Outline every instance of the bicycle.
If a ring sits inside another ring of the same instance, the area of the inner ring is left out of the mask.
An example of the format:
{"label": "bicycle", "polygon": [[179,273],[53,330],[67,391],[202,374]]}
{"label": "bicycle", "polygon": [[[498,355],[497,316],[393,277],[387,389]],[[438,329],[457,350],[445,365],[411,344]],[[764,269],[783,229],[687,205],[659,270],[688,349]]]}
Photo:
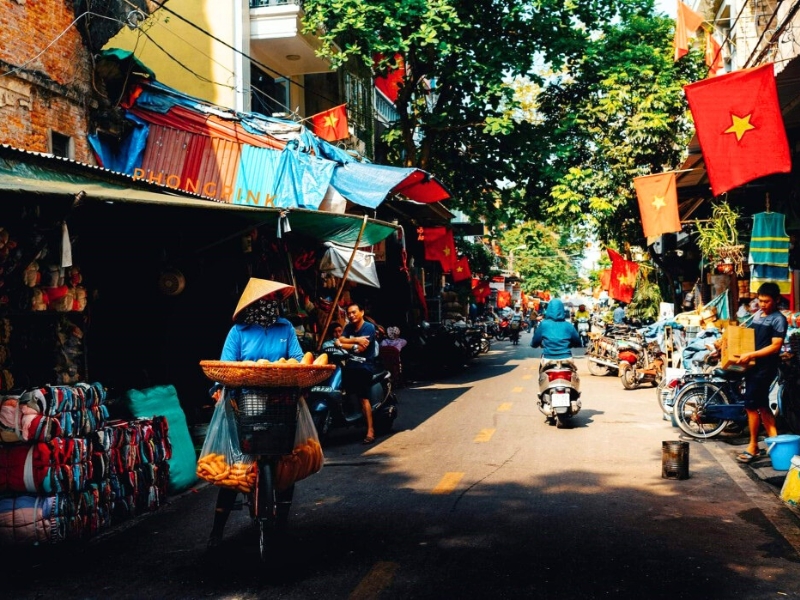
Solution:
{"label": "bicycle", "polygon": [[745,424],[747,420],[742,394],[744,383],[744,373],[715,369],[709,374],[699,374],[697,378],[682,387],[674,399],[673,415],[680,429],[686,434],[697,439],[707,439],[716,437],[732,423]]}
{"label": "bicycle", "polygon": [[284,490],[278,490],[278,470],[281,457],[292,454],[294,448],[298,418],[300,388],[249,388],[245,391],[240,389],[231,395],[237,423],[237,430],[241,451],[246,455],[254,456],[256,464],[256,479],[251,491],[247,495],[251,518],[258,529],[259,539],[259,553],[262,561],[267,560],[271,539],[287,526],[294,490],[294,483]]}

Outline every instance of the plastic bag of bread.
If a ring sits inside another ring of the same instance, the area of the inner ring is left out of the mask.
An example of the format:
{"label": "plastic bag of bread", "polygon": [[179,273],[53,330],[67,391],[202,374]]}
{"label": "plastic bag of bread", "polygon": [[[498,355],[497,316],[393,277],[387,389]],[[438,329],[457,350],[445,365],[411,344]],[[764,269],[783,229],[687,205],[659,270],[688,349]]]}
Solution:
{"label": "plastic bag of bread", "polygon": [[252,491],[256,478],[256,466],[254,458],[241,452],[238,439],[235,419],[229,397],[226,393],[216,405],[197,464],[197,476],[217,486],[230,488],[246,493]]}
{"label": "plastic bag of bread", "polygon": [[281,491],[288,489],[292,484],[320,471],[323,465],[324,458],[318,435],[305,400],[301,397],[299,401],[298,412],[298,419],[294,447],[292,454],[281,457],[277,466],[276,475],[276,490]]}

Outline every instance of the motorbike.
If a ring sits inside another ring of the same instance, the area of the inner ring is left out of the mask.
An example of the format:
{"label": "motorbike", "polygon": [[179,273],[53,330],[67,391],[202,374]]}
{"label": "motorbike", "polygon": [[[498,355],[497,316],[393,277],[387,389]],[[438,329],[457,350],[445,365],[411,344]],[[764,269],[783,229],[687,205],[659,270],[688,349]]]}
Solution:
{"label": "motorbike", "polygon": [[640,333],[634,333],[632,336],[618,343],[617,349],[619,377],[624,388],[630,390],[635,389],[641,384],[649,383],[656,387],[660,384],[664,377],[664,354],[656,341],[646,342]]}
{"label": "motorbike", "polygon": [[570,359],[542,359],[539,372],[539,383],[538,408],[545,416],[550,424],[555,424],[560,428],[565,427],[569,419],[575,416],[581,409],[580,390],[580,379],[574,365]]}
{"label": "motorbike", "polygon": [[508,332],[509,338],[513,345],[517,345],[519,344],[521,329],[521,321],[512,319],[509,323],[508,327],[509,333]]}
{"label": "motorbike", "polygon": [[[361,401],[345,391],[342,384],[342,368],[349,355],[346,351],[333,347],[324,349],[329,358],[329,363],[338,366],[330,378],[320,385],[311,387],[308,393],[307,403],[321,443],[325,440],[332,429],[352,427],[365,427],[366,423],[361,408]],[[369,398],[372,406],[373,422],[376,433],[380,435],[390,432],[398,413],[396,396],[393,392],[390,371],[381,369],[373,375]]]}
{"label": "motorbike", "polygon": [[586,348],[589,342],[590,322],[589,318],[578,318],[576,324],[576,328],[580,337],[582,346]]}
{"label": "motorbike", "polygon": [[509,321],[507,318],[503,318],[497,327],[495,335],[495,340],[502,341],[509,337],[510,332]]}
{"label": "motorbike", "polygon": [[588,362],[588,369],[593,376],[605,376],[612,372],[618,375],[619,363],[619,344],[624,342],[629,333],[629,328],[622,326],[609,327],[604,334],[589,333],[589,342],[585,355]]}

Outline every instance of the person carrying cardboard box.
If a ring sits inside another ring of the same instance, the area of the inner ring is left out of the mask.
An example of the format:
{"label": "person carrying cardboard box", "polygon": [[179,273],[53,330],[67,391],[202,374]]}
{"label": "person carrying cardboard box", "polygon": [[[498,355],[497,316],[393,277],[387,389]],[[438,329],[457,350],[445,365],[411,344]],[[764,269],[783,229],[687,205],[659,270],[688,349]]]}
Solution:
{"label": "person carrying cardboard box", "polygon": [[749,443],[747,449],[736,457],[739,462],[749,463],[759,456],[761,451],[758,447],[758,435],[760,424],[764,425],[767,435],[771,437],[778,434],[774,416],[769,408],[768,401],[770,385],[777,375],[780,362],[780,353],[787,330],[787,320],[778,309],[780,294],[778,285],[773,282],[766,282],[759,287],[757,294],[759,309],[754,315],[749,327],[755,330],[755,351],[745,352],[739,357],[738,364],[745,366],[754,360],[755,364],[745,372],[745,382],[744,405],[747,413],[749,430]]}

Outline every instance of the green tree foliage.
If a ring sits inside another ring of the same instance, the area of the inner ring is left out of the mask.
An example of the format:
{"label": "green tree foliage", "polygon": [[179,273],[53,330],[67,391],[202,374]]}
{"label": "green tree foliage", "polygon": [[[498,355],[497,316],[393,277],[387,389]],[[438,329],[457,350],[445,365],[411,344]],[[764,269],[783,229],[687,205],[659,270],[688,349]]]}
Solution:
{"label": "green tree foliage", "polygon": [[546,226],[540,223],[530,221],[520,224],[505,231],[500,243],[506,257],[513,256],[513,271],[518,272],[522,281],[521,285],[524,292],[547,291],[559,293],[573,291],[582,285],[577,268],[582,259],[585,240],[578,237],[567,227],[557,228]]}
{"label": "green tree foliage", "polygon": [[610,25],[587,46],[584,56],[570,65],[543,89],[538,99],[539,121],[534,127],[542,149],[531,166],[532,174],[525,191],[524,204],[542,218],[560,221],[589,215],[596,224],[595,233],[603,243],[613,240],[639,243],[643,234],[633,183],[634,177],[678,168],[693,131],[682,87],[705,76],[699,50],[674,63],[670,43],[674,22],[670,19],[640,14]]}
{"label": "green tree foliage", "polygon": [[[562,165],[583,164],[576,160],[587,149],[584,142],[577,155],[566,146],[574,138],[581,141],[579,115],[571,110],[582,108],[589,99],[588,81],[572,91],[560,80],[548,98],[557,102],[559,90],[567,101],[564,113],[546,112],[549,124],[536,125],[524,120],[531,107],[521,106],[512,82],[521,76],[537,86],[551,86],[547,72],[570,72],[581,65],[594,66],[601,58],[596,39],[600,32],[613,31],[612,23],[624,22],[652,13],[653,0],[372,0],[304,0],[306,30],[322,36],[323,51],[337,66],[356,60],[372,68],[376,54],[384,57],[374,70],[380,75],[395,65],[394,53],[402,53],[407,72],[395,104],[401,118],[385,135],[387,161],[430,170],[445,181],[453,193],[453,204],[473,215],[484,216],[489,224],[508,221],[509,213],[528,211],[529,205],[550,198],[549,187],[568,172]],[[577,198],[566,200],[568,218],[573,219],[575,209],[585,202]],[[541,136],[553,127],[564,136]]]}
{"label": "green tree foliage", "polygon": [[486,245],[481,242],[474,242],[462,237],[456,237],[455,243],[458,254],[467,257],[470,266],[470,270],[473,276],[484,276],[489,277],[499,274],[500,271],[496,263],[495,256]]}

